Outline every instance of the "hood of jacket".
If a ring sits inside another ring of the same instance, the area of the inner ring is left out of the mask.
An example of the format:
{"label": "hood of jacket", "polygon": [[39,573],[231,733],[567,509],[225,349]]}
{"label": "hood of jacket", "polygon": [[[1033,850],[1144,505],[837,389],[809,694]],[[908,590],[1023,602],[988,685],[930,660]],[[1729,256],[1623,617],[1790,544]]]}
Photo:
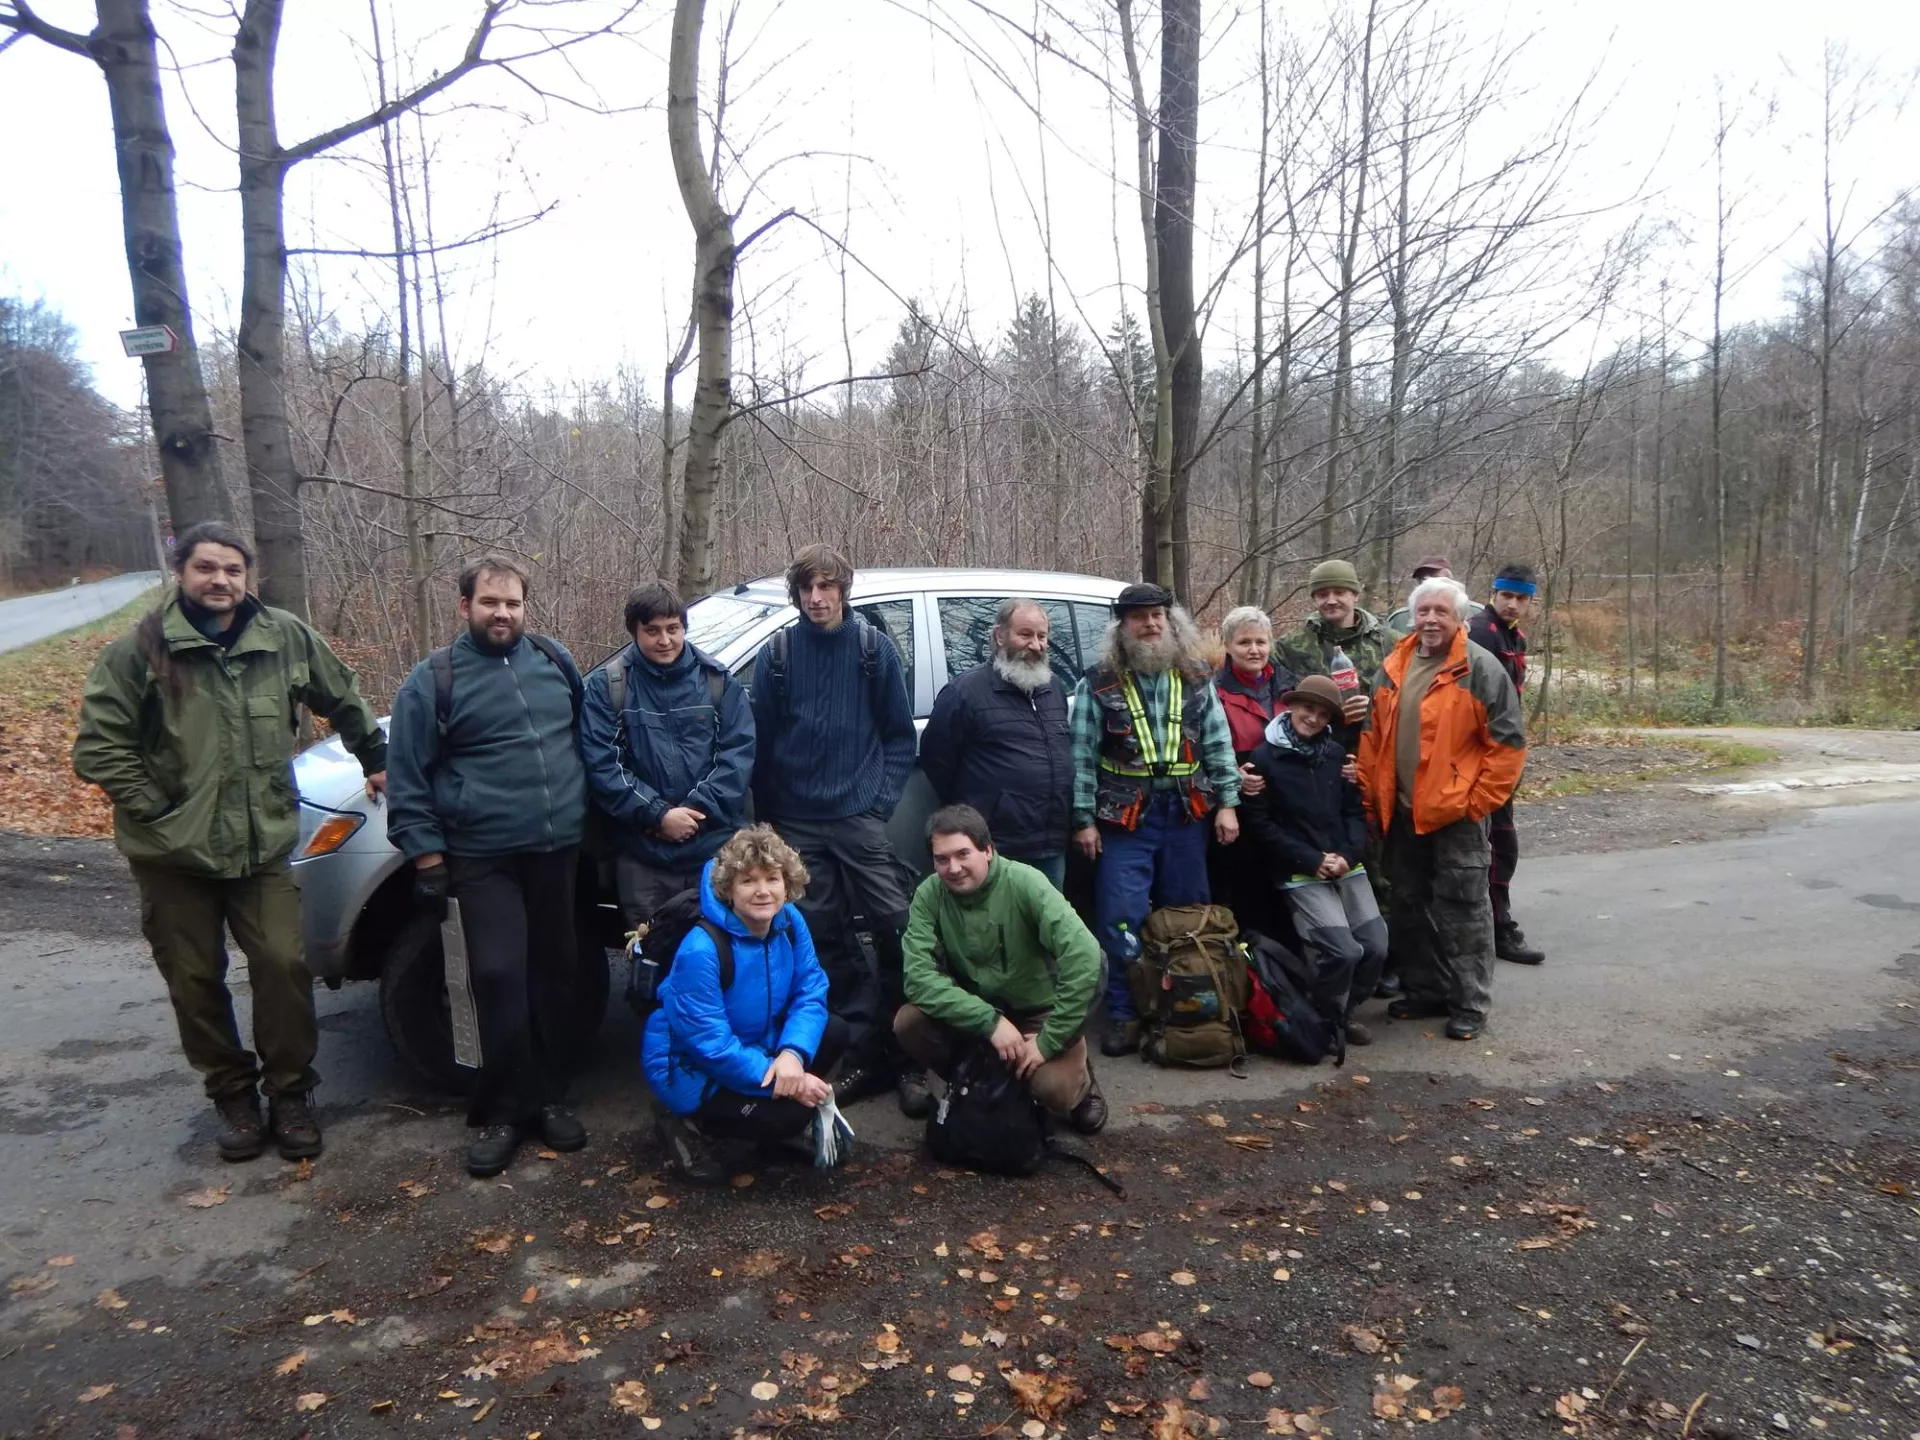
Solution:
{"label": "hood of jacket", "polygon": [[[708,860],[702,867],[700,877],[700,898],[702,917],[737,939],[761,944],[761,938],[754,935],[747,923],[719,897],[712,884],[714,861]],[[791,930],[796,908],[790,900],[775,916],[766,938],[770,941],[783,932]]]}
{"label": "hood of jacket", "polygon": [[1273,717],[1264,732],[1263,739],[1278,752],[1295,754],[1310,760],[1318,760],[1333,750],[1342,748],[1335,732],[1337,727],[1330,724],[1311,740],[1304,739],[1297,734],[1292,723],[1290,711],[1282,710]]}

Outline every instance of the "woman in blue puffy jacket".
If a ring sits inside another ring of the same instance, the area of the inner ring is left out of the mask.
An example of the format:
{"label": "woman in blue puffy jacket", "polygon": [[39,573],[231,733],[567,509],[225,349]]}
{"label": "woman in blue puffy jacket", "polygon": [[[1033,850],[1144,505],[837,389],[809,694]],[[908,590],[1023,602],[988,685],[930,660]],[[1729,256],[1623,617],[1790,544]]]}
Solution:
{"label": "woman in blue puffy jacket", "polygon": [[[833,1092],[825,1077],[845,1047],[845,1025],[827,1013],[828,981],[795,900],[803,893],[808,874],[799,856],[768,826],[757,824],[734,834],[701,872],[701,921],[688,931],[658,992],[659,1006],[648,1019],[642,1046],[643,1071],[659,1105],[658,1131],[673,1164],[691,1182],[711,1185],[726,1177],[708,1144],[711,1139],[779,1140],[796,1136],[812,1122],[815,1108]],[[731,982],[724,986],[716,936],[723,936],[732,956]]]}

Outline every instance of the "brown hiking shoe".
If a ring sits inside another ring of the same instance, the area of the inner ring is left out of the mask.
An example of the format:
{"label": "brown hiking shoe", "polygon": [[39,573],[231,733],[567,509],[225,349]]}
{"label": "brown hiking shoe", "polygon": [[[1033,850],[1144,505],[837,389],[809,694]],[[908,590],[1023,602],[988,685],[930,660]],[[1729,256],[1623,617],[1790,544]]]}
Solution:
{"label": "brown hiking shoe", "polygon": [[1087,1094],[1066,1117],[1068,1125],[1077,1133],[1090,1136],[1100,1133],[1108,1122],[1110,1110],[1096,1080]]}
{"label": "brown hiking shoe", "polygon": [[301,1092],[271,1097],[269,1104],[269,1124],[274,1141],[282,1158],[294,1160],[320,1155],[323,1147],[321,1131],[313,1115],[308,1094]]}
{"label": "brown hiking shoe", "polygon": [[261,1154],[265,1146],[265,1137],[257,1093],[250,1088],[246,1091],[219,1097],[214,1102],[222,1123],[216,1135],[216,1144],[223,1159],[230,1162],[251,1160]]}

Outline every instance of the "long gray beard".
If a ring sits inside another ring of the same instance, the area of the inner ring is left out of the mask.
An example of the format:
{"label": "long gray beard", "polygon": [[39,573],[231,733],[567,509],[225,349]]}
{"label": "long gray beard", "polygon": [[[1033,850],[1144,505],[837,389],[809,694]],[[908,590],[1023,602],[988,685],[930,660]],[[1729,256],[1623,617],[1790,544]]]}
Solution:
{"label": "long gray beard", "polygon": [[1170,629],[1155,640],[1148,641],[1136,639],[1122,631],[1116,637],[1128,668],[1138,674],[1156,675],[1170,671],[1184,659],[1183,650],[1178,637]]}
{"label": "long gray beard", "polygon": [[1024,693],[1029,695],[1049,684],[1053,678],[1049,661],[1045,659],[1038,660],[1014,659],[998,651],[992,661],[995,673],[1002,679]]}

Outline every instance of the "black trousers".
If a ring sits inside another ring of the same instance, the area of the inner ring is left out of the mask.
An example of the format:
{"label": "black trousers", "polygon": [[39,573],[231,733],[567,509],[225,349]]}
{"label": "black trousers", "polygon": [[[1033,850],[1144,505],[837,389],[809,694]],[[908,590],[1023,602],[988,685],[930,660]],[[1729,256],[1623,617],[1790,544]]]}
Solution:
{"label": "black trousers", "polygon": [[448,855],[451,896],[459,903],[480,1030],[482,1064],[476,1076],[467,1122],[474,1126],[535,1122],[543,1107],[563,1100],[575,1005],[577,846],[548,852],[524,852],[487,857]]}
{"label": "black trousers", "polygon": [[1495,926],[1500,927],[1511,923],[1510,886],[1520,855],[1520,849],[1512,799],[1489,815],[1489,841],[1491,853],[1489,872],[1489,888]]}
{"label": "black trousers", "polygon": [[[798,1134],[815,1119],[816,1109],[791,1099],[772,1099],[721,1088],[703,1100],[694,1117],[704,1133],[713,1138],[757,1140],[781,1140]],[[830,1016],[817,1052],[807,1072],[824,1079],[845,1051],[850,1030],[841,1018]]]}

